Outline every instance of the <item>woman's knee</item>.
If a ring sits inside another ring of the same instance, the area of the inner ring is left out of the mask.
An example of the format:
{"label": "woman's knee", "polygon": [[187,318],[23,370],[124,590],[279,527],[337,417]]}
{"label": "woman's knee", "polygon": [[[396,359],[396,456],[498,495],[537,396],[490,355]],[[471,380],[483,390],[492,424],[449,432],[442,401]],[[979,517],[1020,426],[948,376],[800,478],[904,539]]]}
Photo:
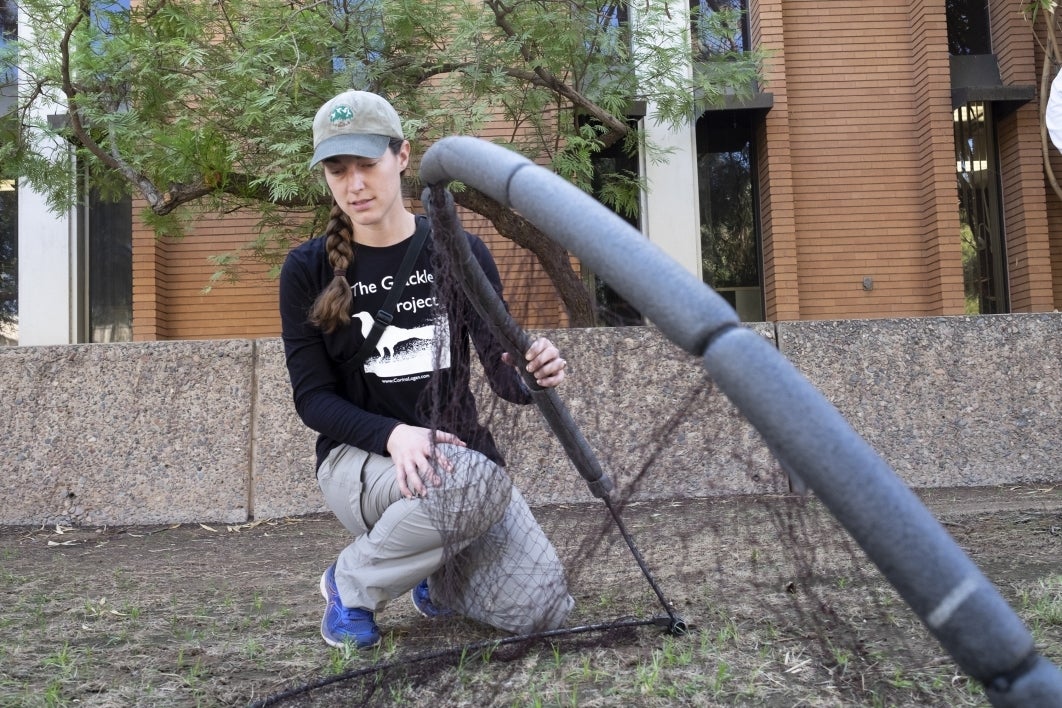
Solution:
{"label": "woman's knee", "polygon": [[361,471],[370,454],[353,446],[341,445],[333,450],[318,470],[317,480],[327,505],[331,509],[343,526],[355,536],[365,532],[369,527],[362,512],[360,500],[362,493]]}

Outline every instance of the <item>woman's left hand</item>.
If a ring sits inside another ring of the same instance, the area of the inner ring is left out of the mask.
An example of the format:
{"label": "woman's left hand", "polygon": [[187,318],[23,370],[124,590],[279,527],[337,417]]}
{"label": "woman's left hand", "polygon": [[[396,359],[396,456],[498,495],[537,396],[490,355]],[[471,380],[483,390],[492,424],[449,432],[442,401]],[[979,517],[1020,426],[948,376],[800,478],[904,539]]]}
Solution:
{"label": "woman's left hand", "polygon": [[[534,376],[538,385],[546,388],[558,386],[565,378],[566,361],[561,357],[558,349],[551,341],[541,336],[533,342],[525,354],[526,370]],[[503,361],[509,365],[518,366],[506,352],[503,356]]]}

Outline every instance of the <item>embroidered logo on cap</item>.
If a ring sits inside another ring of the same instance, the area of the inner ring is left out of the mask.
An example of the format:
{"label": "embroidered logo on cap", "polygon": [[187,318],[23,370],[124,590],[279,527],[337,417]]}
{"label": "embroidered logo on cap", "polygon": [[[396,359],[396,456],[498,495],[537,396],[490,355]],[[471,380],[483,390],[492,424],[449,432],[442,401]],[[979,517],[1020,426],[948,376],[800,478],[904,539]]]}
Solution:
{"label": "embroidered logo on cap", "polygon": [[354,115],[352,108],[347,105],[340,105],[333,108],[330,114],[329,119],[333,127],[341,129],[346,127],[353,121]]}

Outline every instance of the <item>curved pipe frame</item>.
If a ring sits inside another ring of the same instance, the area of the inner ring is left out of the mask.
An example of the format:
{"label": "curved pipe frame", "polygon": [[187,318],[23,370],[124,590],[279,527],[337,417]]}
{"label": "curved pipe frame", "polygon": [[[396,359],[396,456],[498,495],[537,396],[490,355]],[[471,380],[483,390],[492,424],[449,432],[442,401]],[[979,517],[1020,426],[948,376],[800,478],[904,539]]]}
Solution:
{"label": "curved pipe frame", "polygon": [[774,346],[741,325],[737,314],[723,298],[679,265],[617,215],[568,182],[510,150],[476,138],[455,135],[435,143],[423,156],[419,177],[430,188],[442,188],[454,181],[465,183],[519,213],[576,256],[633,305],[679,347],[702,358],[708,374],[761,435],[782,466],[806,482],[964,671],[981,682],[994,707],[1062,706],[1062,671],[1037,653],[1032,636],[1013,610],[915,495],[814,386],[810,384]]}

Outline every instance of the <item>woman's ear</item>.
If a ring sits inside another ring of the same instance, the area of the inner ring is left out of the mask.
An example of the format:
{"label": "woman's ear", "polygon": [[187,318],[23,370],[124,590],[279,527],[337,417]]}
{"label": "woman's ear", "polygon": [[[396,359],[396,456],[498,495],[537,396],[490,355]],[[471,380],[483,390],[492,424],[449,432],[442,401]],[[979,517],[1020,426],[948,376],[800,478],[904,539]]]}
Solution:
{"label": "woman's ear", "polygon": [[408,168],[411,154],[411,145],[408,140],[404,140],[402,146],[397,155],[399,162],[399,171],[402,172]]}

